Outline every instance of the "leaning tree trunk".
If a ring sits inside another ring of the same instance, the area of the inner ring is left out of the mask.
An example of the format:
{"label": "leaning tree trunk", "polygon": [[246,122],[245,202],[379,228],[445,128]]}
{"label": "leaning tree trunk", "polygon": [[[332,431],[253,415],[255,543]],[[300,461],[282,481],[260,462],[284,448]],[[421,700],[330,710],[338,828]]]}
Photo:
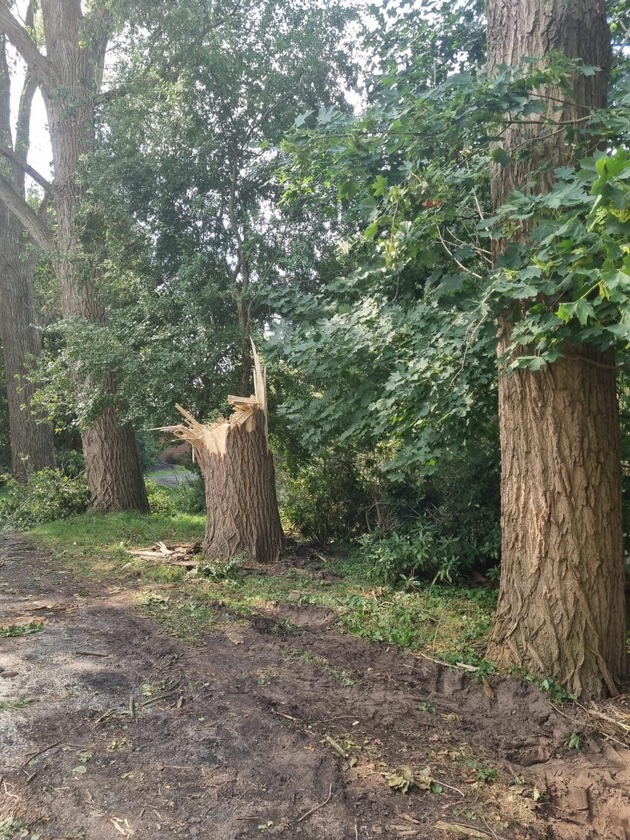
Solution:
{"label": "leaning tree trunk", "polygon": [[[514,667],[553,678],[573,693],[595,696],[616,692],[616,682],[626,671],[619,425],[613,355],[585,345],[566,345],[564,358],[535,372],[526,370],[500,376],[499,392],[502,468],[502,573],[497,615],[486,656],[503,668]],[[506,167],[494,167],[492,179],[493,205],[497,209],[515,188],[522,187],[532,173],[545,168],[545,174],[535,176],[539,191],[551,187],[553,168],[570,160],[571,148],[565,132],[556,127],[583,118],[590,108],[604,107],[611,56],[610,39],[603,0],[488,0],[488,62],[490,71],[500,65],[518,66],[525,57],[543,58],[554,50],[602,69],[594,76],[576,75],[571,101],[559,88],[540,91],[551,105],[547,116],[556,122],[555,128],[543,123],[511,126],[503,137],[506,152],[529,145],[531,153]],[[499,355],[508,349],[514,323],[511,311],[500,319]]]}
{"label": "leaning tree trunk", "polygon": [[207,523],[203,550],[209,560],[225,562],[242,555],[263,563],[272,562],[280,558],[284,541],[277,504],[273,460],[268,444],[266,394],[264,373],[254,350],[256,396],[227,398],[235,410],[231,419],[203,426],[182,408],[178,406],[187,423],[163,429],[191,443],[205,481],[207,510]]}

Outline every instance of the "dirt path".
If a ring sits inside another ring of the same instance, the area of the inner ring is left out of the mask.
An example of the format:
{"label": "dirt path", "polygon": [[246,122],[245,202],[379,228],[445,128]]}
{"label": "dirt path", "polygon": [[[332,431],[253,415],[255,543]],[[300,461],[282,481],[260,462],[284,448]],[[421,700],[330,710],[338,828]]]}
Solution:
{"label": "dirt path", "polygon": [[[40,632],[0,639],[0,838],[111,840],[116,837],[239,840],[267,837],[339,840],[492,838],[626,839],[630,837],[630,752],[618,744],[590,739],[582,751],[566,749],[577,722],[556,711],[534,686],[513,677],[479,685],[472,676],[337,632],[334,614],[295,605],[243,622],[217,607],[219,619],[213,632],[195,647],[168,635],[138,610],[136,590],[87,582],[17,538],[0,542],[0,627],[43,621]],[[399,770],[400,784],[412,769],[417,783],[406,795],[391,789],[384,775]]]}

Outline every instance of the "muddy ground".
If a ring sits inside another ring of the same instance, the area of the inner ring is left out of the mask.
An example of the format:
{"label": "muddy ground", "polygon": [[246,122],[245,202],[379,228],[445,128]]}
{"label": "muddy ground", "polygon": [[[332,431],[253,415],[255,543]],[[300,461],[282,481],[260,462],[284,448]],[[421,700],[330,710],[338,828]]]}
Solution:
{"label": "muddy ground", "polygon": [[[619,725],[607,735],[593,731],[593,716],[570,706],[556,709],[533,685],[518,678],[495,678],[479,683],[475,675],[340,633],[332,613],[298,605],[279,605],[274,611],[244,620],[216,605],[218,619],[202,642],[193,644],[168,635],[138,608],[140,582],[109,586],[76,577],[71,570],[15,537],[0,541],[0,627],[42,621],[42,630],[0,640],[0,838],[111,840],[116,837],[245,840],[264,837],[339,840],[533,838],[629,840],[630,836],[630,751],[623,744]],[[622,700],[598,713],[621,721],[628,711]],[[582,749],[568,748],[578,734]]]}

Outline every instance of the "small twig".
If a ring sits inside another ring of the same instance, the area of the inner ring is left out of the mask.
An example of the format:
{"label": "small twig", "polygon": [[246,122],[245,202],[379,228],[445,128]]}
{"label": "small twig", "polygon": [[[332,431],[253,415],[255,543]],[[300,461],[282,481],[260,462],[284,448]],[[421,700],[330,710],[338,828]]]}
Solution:
{"label": "small twig", "polygon": [[58,746],[62,743],[62,740],[58,740],[58,741],[45,747],[40,750],[35,752],[32,754],[26,754],[29,756],[21,768],[23,771],[28,765],[28,764],[36,758],[50,750]]}
{"label": "small twig", "polygon": [[324,739],[342,758],[346,759],[348,756],[347,752],[329,735],[325,735]]}
{"label": "small twig", "polygon": [[478,279],[483,279],[481,275],[477,273],[472,270],[467,268],[456,258],[451,250],[448,246],[441,232],[440,228],[436,224],[436,230],[441,243],[444,248],[449,255],[460,269]]}
{"label": "small twig", "polygon": [[135,719],[135,704],[133,694],[131,694],[129,700],[129,716],[133,719]]}
{"label": "small twig", "polygon": [[35,771],[27,777],[26,781],[26,785],[27,785],[37,776],[38,772],[39,771]]}
{"label": "small twig", "polygon": [[162,694],[148,699],[144,701],[139,704],[143,707],[147,706],[153,703],[158,702],[162,700],[167,699],[173,694],[174,689],[169,689],[168,691]]}
{"label": "small twig", "polygon": [[97,725],[115,713],[115,709],[111,708],[95,721],[95,725]]}
{"label": "small twig", "polygon": [[110,655],[109,653],[96,651],[76,650],[78,651],[74,651],[75,655],[86,656],[105,657],[109,657]]}
{"label": "small twig", "polygon": [[295,722],[299,722],[299,719],[295,717],[286,714],[273,710],[272,709],[272,713],[278,716],[282,716],[282,717]]}
{"label": "small twig", "polygon": [[317,805],[307,812],[302,816],[298,818],[297,823],[301,822],[309,816],[326,805],[330,801],[332,793],[332,783],[329,786],[329,793],[327,799],[323,802]]}
{"label": "small twig", "polygon": [[461,795],[464,799],[465,797],[465,793],[459,789],[444,782],[437,779],[433,780],[439,785],[454,791]]}
{"label": "small twig", "polygon": [[3,784],[3,786],[5,794],[6,795],[17,800],[21,799],[20,798],[19,796],[14,794],[9,791],[7,785],[7,783],[4,779]]}
{"label": "small twig", "polygon": [[358,826],[358,822],[356,818],[355,819],[355,826],[354,824],[355,832],[355,840],[359,840]]}

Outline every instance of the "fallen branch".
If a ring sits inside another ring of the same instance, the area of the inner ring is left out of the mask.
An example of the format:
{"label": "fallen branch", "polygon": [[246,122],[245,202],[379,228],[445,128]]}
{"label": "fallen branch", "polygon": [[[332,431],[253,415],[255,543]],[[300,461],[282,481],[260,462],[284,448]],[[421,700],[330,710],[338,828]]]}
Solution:
{"label": "fallen branch", "polygon": [[30,756],[21,767],[21,771],[25,769],[31,761],[50,750],[58,746],[64,742],[62,740],[58,740],[58,741],[45,747],[40,750],[28,755]]}
{"label": "fallen branch", "polygon": [[332,784],[330,784],[329,789],[329,793],[327,799],[323,802],[317,805],[307,812],[297,820],[298,823],[301,822],[309,816],[318,810],[324,807],[330,801],[332,793]]}
{"label": "fallen branch", "polygon": [[110,656],[110,654],[105,652],[93,651],[80,650],[73,652],[76,654],[74,655],[101,657],[106,658]]}

